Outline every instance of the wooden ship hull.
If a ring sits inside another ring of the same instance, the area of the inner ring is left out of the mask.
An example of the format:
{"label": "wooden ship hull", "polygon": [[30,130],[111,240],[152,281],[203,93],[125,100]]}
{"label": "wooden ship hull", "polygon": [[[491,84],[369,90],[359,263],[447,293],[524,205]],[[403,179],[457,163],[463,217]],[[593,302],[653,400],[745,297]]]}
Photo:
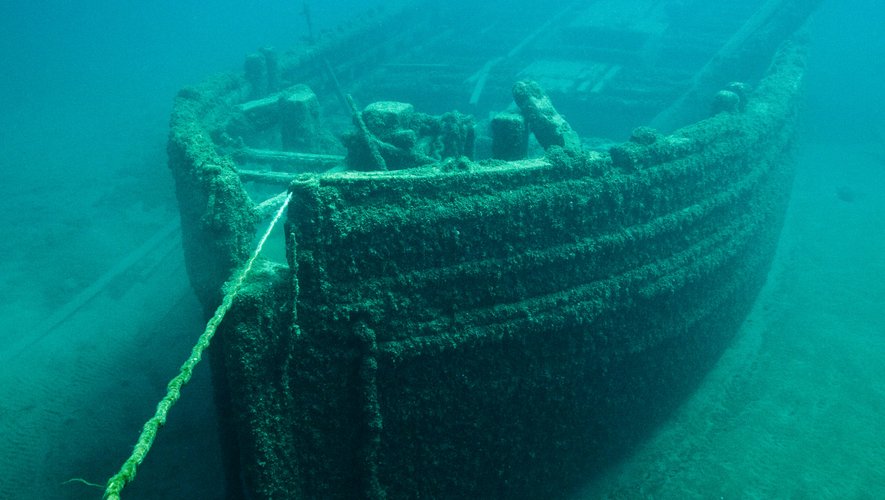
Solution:
{"label": "wooden ship hull", "polygon": [[[169,144],[170,165],[177,184],[189,276],[208,312],[218,304],[225,281],[250,253],[257,226],[276,206],[252,201],[280,189],[291,195],[277,254],[254,270],[218,333],[211,357],[231,497],[262,498],[533,498],[561,495],[630,450],[693,389],[736,332],[766,278],[784,216],[792,178],[789,156],[804,68],[802,43],[788,40],[817,2],[755,2],[718,32],[698,34],[658,2],[626,2],[647,15],[632,24],[595,22],[592,7],[573,5],[502,34],[494,48],[482,43],[484,19],[428,3],[372,16],[306,48],[280,56],[268,51],[249,57],[244,74],[221,76],[182,91],[176,101]],[[416,108],[438,113],[460,105],[480,116],[510,110],[470,129],[469,119],[420,116],[423,124],[456,124],[456,144],[408,126],[419,114],[407,105],[341,113],[344,87],[358,99],[406,99]],[[543,127],[561,118],[551,106],[540,125],[530,117],[533,108],[509,104],[512,84],[527,74],[547,90],[542,103],[555,102],[583,137],[581,146],[567,127],[545,141]],[[557,84],[544,76],[545,62],[554,55],[577,76]],[[513,136],[486,132],[497,120],[526,130]],[[350,127],[355,118],[347,151],[330,137]],[[393,135],[383,138],[376,121],[398,120]],[[630,118],[663,130],[625,128]],[[600,32],[614,39],[593,44],[584,38]],[[521,143],[531,130],[544,148]],[[736,78],[749,82],[718,92]],[[623,144],[592,139],[629,137]],[[691,46],[690,33],[707,36]]]}

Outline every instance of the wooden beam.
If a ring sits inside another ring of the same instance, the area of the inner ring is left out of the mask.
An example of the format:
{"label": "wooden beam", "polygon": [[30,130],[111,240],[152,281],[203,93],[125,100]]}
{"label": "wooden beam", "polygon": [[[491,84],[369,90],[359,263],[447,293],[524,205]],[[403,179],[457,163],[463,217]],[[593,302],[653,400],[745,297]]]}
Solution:
{"label": "wooden beam", "polygon": [[285,170],[298,172],[317,171],[324,171],[344,164],[344,156],[271,150],[247,148],[235,150],[231,155],[237,163],[242,164],[252,163],[286,167]]}

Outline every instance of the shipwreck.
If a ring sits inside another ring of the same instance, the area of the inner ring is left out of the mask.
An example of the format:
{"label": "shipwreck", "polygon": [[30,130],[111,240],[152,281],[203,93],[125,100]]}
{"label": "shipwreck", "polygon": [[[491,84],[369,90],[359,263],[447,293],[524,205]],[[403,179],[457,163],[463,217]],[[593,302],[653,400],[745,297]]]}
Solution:
{"label": "shipwreck", "polygon": [[693,389],[734,336],[767,276],[788,202],[792,176],[790,156],[801,95],[805,52],[800,30],[817,1],[762,0],[725,5],[701,1],[603,0],[509,11],[499,3],[469,6],[418,1],[375,11],[287,52],[264,49],[247,57],[242,73],[217,76],[181,91],[175,100],[168,150],[179,202],[186,263],[192,286],[208,312],[214,310],[228,290],[224,285],[249,256],[260,229],[285,200],[282,228],[274,232],[235,295],[210,352],[230,496],[254,498],[538,498],[562,495],[631,449]]}

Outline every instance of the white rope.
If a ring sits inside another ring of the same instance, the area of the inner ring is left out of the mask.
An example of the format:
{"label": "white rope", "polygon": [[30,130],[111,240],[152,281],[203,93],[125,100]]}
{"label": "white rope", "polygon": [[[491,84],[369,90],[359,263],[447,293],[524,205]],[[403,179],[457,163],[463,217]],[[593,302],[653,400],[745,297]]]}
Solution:
{"label": "white rope", "polygon": [[237,294],[241,288],[256,259],[260,254],[266,241],[290,202],[292,194],[289,193],[262,237],[253,253],[232,284],[192,350],[191,354],[182,366],[178,375],[171,380],[167,386],[167,395],[158,403],[155,415],[146,422],[130,457],[126,460],[117,473],[108,480],[104,495],[105,499],[119,500],[122,489],[135,478],[137,468],[143,461],[151,447],[159,427],[165,424],[168,413],[171,408],[180,397],[181,388],[190,380],[194,369],[211,340],[224,317],[230,309]]}

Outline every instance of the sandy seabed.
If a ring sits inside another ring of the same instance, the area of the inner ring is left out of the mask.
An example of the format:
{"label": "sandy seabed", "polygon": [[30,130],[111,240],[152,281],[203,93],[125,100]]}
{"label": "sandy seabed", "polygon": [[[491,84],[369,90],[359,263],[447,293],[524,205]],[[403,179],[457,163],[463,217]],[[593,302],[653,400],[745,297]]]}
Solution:
{"label": "sandy seabed", "polygon": [[[43,179],[25,189],[26,181],[5,184],[0,195],[0,224],[8,229],[0,247],[5,258],[0,265],[2,331],[0,335],[0,466],[0,499],[96,499],[104,490],[69,479],[78,478],[102,485],[130,453],[144,422],[151,414],[203,327],[202,312],[187,282],[171,184],[161,156],[155,173],[160,189],[129,178],[112,176],[102,180],[73,178],[56,184]],[[209,369],[202,365],[184,394],[131,487],[126,490],[125,498],[223,498],[218,445]],[[158,189],[166,193],[145,203],[145,189]]]}

